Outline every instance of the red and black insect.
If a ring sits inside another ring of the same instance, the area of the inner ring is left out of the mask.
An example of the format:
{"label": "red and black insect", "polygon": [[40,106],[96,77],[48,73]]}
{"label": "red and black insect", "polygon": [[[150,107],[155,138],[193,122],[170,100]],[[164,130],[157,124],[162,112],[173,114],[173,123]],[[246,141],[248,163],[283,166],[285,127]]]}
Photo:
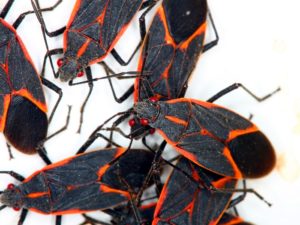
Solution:
{"label": "red and black insect", "polygon": [[[122,97],[117,98],[111,81],[110,82],[114,97],[117,102],[122,102],[130,96],[133,91],[135,103],[146,99],[167,100],[184,97],[190,77],[198,59],[201,53],[207,51],[218,43],[218,36],[213,21],[209,12],[206,0],[187,0],[184,2],[177,0],[164,0],[155,15],[145,39],[137,70],[140,75],[136,78],[135,83]],[[128,122],[131,127],[131,137],[138,138],[148,132],[153,133],[154,130],[135,117]],[[204,44],[206,30],[209,16],[217,39],[207,44]],[[116,126],[124,120],[129,115],[126,115],[115,121],[114,126]]]}
{"label": "red and black insect", "polygon": [[[62,92],[60,88],[47,80],[39,76],[27,51],[21,39],[15,31],[27,14],[33,13],[33,11],[26,12],[20,15],[18,19],[11,25],[4,21],[4,19],[15,0],[9,0],[0,15],[0,75],[1,79],[0,84],[1,88],[0,107],[0,129],[4,134],[8,142],[20,151],[26,154],[33,154],[37,152],[37,147],[46,137],[49,124],[62,96]],[[47,107],[42,87],[42,83],[60,95],[48,122],[47,115]],[[41,10],[50,10],[50,8]]]}
{"label": "red and black insect", "polygon": [[218,192],[214,192],[206,188],[204,184],[207,182],[211,183],[215,188],[224,190],[229,189],[234,189],[237,183],[237,179],[221,176],[203,169],[185,158],[181,157],[176,165],[181,171],[174,169],[172,173],[165,184],[157,204],[154,215],[154,219],[152,225],[170,224],[194,225],[192,224],[211,225],[216,225],[229,205],[233,193]]}
{"label": "red and black insect", "polygon": [[209,102],[205,102],[192,99],[181,98],[163,102],[152,102],[148,100],[136,103],[134,109],[139,118],[143,119],[152,127],[158,130],[159,134],[173,147],[182,155],[201,167],[209,170],[221,175],[236,178],[256,178],[261,177],[269,173],[273,168],[275,164],[276,158],[274,150],[270,142],[264,134],[253,123],[239,115],[227,109]]}
{"label": "red and black insect", "polygon": [[219,225],[253,225],[253,224],[246,222],[241,218],[228,213],[224,213],[218,224]]}
{"label": "red and black insect", "polygon": [[[110,53],[121,65],[126,65],[129,63],[140,46],[139,44],[132,55],[126,63],[114,48],[116,44],[127,28],[137,13],[141,10],[147,8],[140,18],[140,28],[141,38],[143,39],[146,33],[145,22],[145,16],[148,12],[155,4],[158,0],[133,0],[129,1],[123,0],[77,0],[67,26],[53,32],[48,32],[45,25],[42,15],[38,12],[38,17],[48,36],[53,37],[63,34],[64,38],[63,44],[63,48],[50,50],[47,54],[44,61],[44,68],[47,57],[58,54],[63,54],[63,58],[58,61],[59,70],[54,77],[58,78],[62,81],[72,81],[68,84],[73,85],[72,80],[83,75],[85,70],[90,90],[90,91],[82,107],[82,111],[93,89],[92,75],[90,66],[100,62]],[[35,4],[32,0],[33,6],[38,9],[39,5],[37,0],[35,0]]]}
{"label": "red and black insect", "polygon": [[[148,173],[153,159],[153,154],[145,150],[132,149],[126,152],[126,148],[114,148],[104,149],[74,156],[53,164],[47,166],[31,175],[26,179],[16,173],[9,171],[1,171],[0,173],[6,173],[23,182],[17,186],[9,185],[7,189],[1,193],[0,200],[3,205],[2,210],[6,206],[17,209],[23,208],[20,219],[19,225],[23,224],[28,211],[31,211],[43,214],[61,215],[75,213],[83,213],[95,210],[101,210],[115,207],[123,205],[129,202],[144,184],[144,179]],[[61,219],[57,219],[56,225],[61,225]]]}

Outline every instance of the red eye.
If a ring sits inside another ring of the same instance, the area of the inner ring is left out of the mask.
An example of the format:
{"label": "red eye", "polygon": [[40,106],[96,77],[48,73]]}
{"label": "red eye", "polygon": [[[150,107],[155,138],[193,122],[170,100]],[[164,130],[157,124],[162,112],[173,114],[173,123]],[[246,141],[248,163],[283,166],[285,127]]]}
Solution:
{"label": "red eye", "polygon": [[18,211],[21,209],[18,207],[13,207],[13,210]]}
{"label": "red eye", "polygon": [[77,77],[81,77],[85,74],[83,73],[85,72],[81,71],[77,73]]}
{"label": "red eye", "polygon": [[149,135],[150,133],[151,135],[155,133],[155,128],[151,128],[149,131]]}
{"label": "red eye", "polygon": [[133,127],[136,123],[134,119],[130,119],[128,123],[130,127]]}
{"label": "red eye", "polygon": [[11,183],[12,184],[8,184],[7,189],[11,190],[15,188],[15,185]]}
{"label": "red eye", "polygon": [[147,126],[149,124],[149,120],[147,119],[142,118],[141,120],[140,118],[140,122],[142,126]]}
{"label": "red eye", "polygon": [[150,101],[154,103],[158,101],[159,99],[157,98],[159,97],[153,96],[149,98]]}
{"label": "red eye", "polygon": [[60,67],[63,65],[63,59],[61,58],[57,60],[57,66]]}

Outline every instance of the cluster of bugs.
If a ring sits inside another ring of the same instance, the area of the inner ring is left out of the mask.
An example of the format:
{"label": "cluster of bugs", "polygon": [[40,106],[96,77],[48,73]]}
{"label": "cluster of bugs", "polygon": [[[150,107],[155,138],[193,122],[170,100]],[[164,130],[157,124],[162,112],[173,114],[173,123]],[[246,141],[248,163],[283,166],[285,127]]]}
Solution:
{"label": "cluster of bugs", "polygon": [[[267,204],[271,204],[253,189],[247,188],[245,179],[263,177],[273,170],[276,160],[275,152],[270,141],[250,119],[245,118],[227,108],[214,104],[216,100],[230,92],[240,88],[259,101],[267,99],[280,90],[279,88],[264,97],[258,97],[239,82],[225,88],[206,101],[185,98],[189,80],[200,55],[217,45],[219,37],[206,0],[130,0],[77,0],[68,22],[65,26],[54,31],[49,31],[43,15],[54,11],[61,4],[61,0],[51,7],[42,8],[38,0],[31,0],[32,10],[25,12],[11,25],[4,19],[16,1],[9,0],[0,12],[0,56],[1,94],[0,127],[9,145],[26,154],[38,154],[47,165],[26,178],[13,171],[0,171],[0,175],[7,174],[18,180],[19,184],[9,184],[6,189],[0,192],[1,214],[8,207],[21,211],[18,225],[25,225],[28,212],[56,215],[55,225],[63,225],[62,215],[77,213],[82,214],[84,222],[77,225],[99,224],[112,225],[117,224],[130,225],[163,224],[176,225],[251,225],[238,216],[237,205],[244,200],[247,193],[252,193]],[[48,140],[68,128],[70,110],[63,127],[47,137],[47,130],[64,92],[58,87],[60,82],[69,82],[69,86],[88,83],[89,91],[82,105],[78,133],[84,124],[84,112],[96,82],[107,80],[107,85],[112,91],[112,95],[117,102],[121,103],[133,95],[132,107],[124,112],[119,112],[107,119],[93,131],[74,156],[54,163],[49,158],[43,144]],[[44,43],[48,50],[44,58],[42,71],[38,73],[17,31],[25,16],[33,14],[41,25]],[[141,42],[137,44],[129,60],[125,61],[115,49],[116,44],[137,15],[140,15],[139,22]],[[128,65],[140,50],[136,71],[117,73],[104,61],[109,54],[122,66]],[[59,97],[49,118],[42,84],[56,92]],[[125,79],[134,79],[134,84],[119,98],[114,87],[114,78]],[[60,48],[50,49],[47,40],[63,34],[63,40]],[[102,221],[85,214],[100,210],[110,216],[109,221]],[[93,77],[91,66],[96,64],[101,65],[106,73],[104,77]],[[93,151],[87,151],[98,137],[106,141],[106,146]],[[60,80],[55,84],[46,79],[46,66],[49,59],[53,76]],[[177,157],[165,159],[164,154],[167,145],[177,152]],[[215,39],[207,42],[205,38],[209,25],[213,28]],[[129,145],[121,146],[116,139],[117,134],[129,140]],[[123,121],[128,121],[130,132],[122,130]],[[57,62],[57,69],[52,58],[55,54],[62,56]],[[139,148],[132,147],[135,142],[141,142],[144,146]],[[86,76],[86,80],[78,82],[77,77]],[[152,20],[147,28],[145,19]],[[243,183],[243,188],[236,187],[239,182]],[[158,142],[153,133],[163,140]],[[154,15],[151,19],[149,13]],[[237,197],[232,195],[240,193]]]}

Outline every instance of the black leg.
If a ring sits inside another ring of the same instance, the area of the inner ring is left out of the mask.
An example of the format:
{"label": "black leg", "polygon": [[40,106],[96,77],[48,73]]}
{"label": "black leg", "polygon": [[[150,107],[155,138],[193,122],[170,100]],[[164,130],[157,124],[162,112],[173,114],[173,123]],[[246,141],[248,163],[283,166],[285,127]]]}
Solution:
{"label": "black leg", "polygon": [[60,215],[58,216],[56,216],[56,220],[55,225],[61,225],[62,223],[62,216]]}
{"label": "black leg", "polygon": [[212,41],[204,45],[202,51],[203,53],[207,51],[218,44],[219,38],[219,37],[214,21],[211,14],[210,9],[208,12],[208,16],[211,22],[215,35],[215,40]]}
{"label": "black leg", "polygon": [[[151,147],[148,145],[146,138],[146,136],[143,136],[142,141],[143,145],[150,151],[154,153],[155,153],[155,150]],[[156,146],[155,148],[156,150],[158,146]]]}
{"label": "black leg", "polygon": [[58,99],[50,115],[49,120],[49,124],[51,123],[53,116],[62,98],[63,94],[62,89],[57,86],[56,85],[45,78],[41,76],[42,77],[40,77],[43,84],[44,85],[59,95]]}
{"label": "black leg", "polygon": [[144,1],[140,9],[141,10],[142,10],[154,4],[154,5],[159,1],[157,0],[147,0],[149,1]]}
{"label": "black leg", "polygon": [[3,9],[0,13],[0,18],[3,18],[3,20],[6,16],[11,7],[15,0],[9,0],[6,4]]}
{"label": "black leg", "polygon": [[14,158],[11,150],[11,147],[7,141],[6,143],[9,155],[9,160],[13,159]]}
{"label": "black leg", "polygon": [[239,214],[237,209],[235,205],[233,208],[234,215],[235,214],[238,218],[239,216]]}
{"label": "black leg", "polygon": [[77,152],[76,154],[80,154],[85,152],[88,148],[97,138],[101,138],[105,140],[106,142],[107,140],[108,145],[105,147],[111,147],[113,145],[117,147],[121,147],[121,146],[113,141],[111,141],[111,140],[100,133],[96,133],[88,139],[80,148]]}
{"label": "black leg", "polygon": [[[96,128],[90,136],[89,138],[82,146],[77,152],[77,154],[85,152],[90,145],[99,137],[102,137],[103,139],[103,135],[102,135],[98,132],[104,129],[102,128],[109,122],[116,117],[130,113],[127,111],[123,112],[121,112],[114,115],[109,118],[102,124]],[[109,140],[108,143],[112,143],[113,145],[118,146],[118,145],[113,142],[112,141],[108,139]],[[107,139],[105,138],[104,138],[105,140]]]}
{"label": "black leg", "polygon": [[125,62],[115,49],[112,49],[111,53],[112,55],[119,64],[123,66],[127,66],[132,60],[135,55],[141,46],[144,39],[146,35],[146,28],[145,17],[149,12],[155,5],[158,2],[156,1],[146,1],[148,2],[144,2],[142,6],[143,9],[147,7],[147,8],[144,13],[140,16],[139,21],[140,30],[141,40],[136,47],[134,51],[127,61]]}
{"label": "black leg", "polygon": [[47,165],[48,165],[52,164],[51,160],[48,158],[46,149],[41,145],[41,147],[40,145],[37,149],[37,152],[40,157],[46,164]]}
{"label": "black leg", "polygon": [[118,98],[116,95],[116,93],[111,80],[109,75],[110,73],[115,74],[115,73],[108,65],[103,62],[102,64],[105,70],[106,74],[108,78],[109,84],[111,88],[113,95],[114,98],[116,102],[121,103],[125,101],[134,91],[134,85],[131,86],[122,96]]}
{"label": "black leg", "polygon": [[22,209],[20,217],[18,223],[18,225],[23,225],[25,220],[28,213],[28,210],[26,209]]}
{"label": "black leg", "polygon": [[[36,13],[37,18],[39,21],[45,32],[49,37],[53,37],[58,36],[64,33],[64,32],[66,28],[67,27],[63,27],[55,31],[49,32],[44,21],[43,17],[41,12],[44,10],[40,9],[39,3],[38,0],[31,0],[32,5],[35,13]],[[47,12],[48,11],[54,10],[58,5],[60,5],[56,3],[55,5],[49,8],[48,8]],[[63,0],[59,0],[59,3],[62,1]]]}
{"label": "black leg", "polygon": [[19,181],[22,182],[26,179],[21,175],[13,171],[0,171],[0,174],[7,174]]}
{"label": "black leg", "polygon": [[85,214],[82,214],[82,216],[83,216],[85,220],[84,222],[79,224],[80,225],[112,225],[112,224],[98,220],[95,219]]}
{"label": "black leg", "polygon": [[[22,22],[27,15],[35,13],[35,11],[29,11],[22,13],[16,20],[13,24],[13,26],[16,30],[18,27]],[[51,7],[45,8],[38,10],[41,12],[50,11],[57,7],[62,1],[63,0],[59,0]]]}
{"label": "black leg", "polygon": [[44,143],[55,136],[67,129],[68,125],[69,125],[70,115],[72,107],[70,106],[68,106],[68,113],[66,119],[65,125],[61,128],[52,134],[48,136],[44,141],[43,139],[43,143]]}
{"label": "black leg", "polygon": [[156,182],[157,180],[158,179],[160,181],[160,169],[159,167],[161,159],[161,156],[167,143],[166,141],[163,141],[156,152],[155,151],[155,155],[153,159],[151,167],[145,179],[141,188],[136,197],[137,201],[140,201],[141,198],[144,190],[147,186],[151,179],[154,178],[154,179],[156,183],[157,192],[157,194],[159,194],[162,188],[162,186],[161,182],[160,182]]}
{"label": "black leg", "polygon": [[[229,208],[234,207],[235,209],[235,206],[244,200],[247,194],[247,192],[243,192],[243,194],[239,196],[234,199],[232,199],[228,207]],[[243,178],[243,188],[244,190],[248,189],[246,187],[246,182]]]}
{"label": "black leg", "polygon": [[[121,115],[118,119],[114,121],[112,125],[112,129],[110,133],[110,140],[113,140],[113,134],[114,130],[116,127],[130,116],[130,114],[125,114]],[[125,134],[126,138],[128,138],[127,134],[126,136]]]}
{"label": "black leg", "polygon": [[239,83],[235,83],[222,90],[215,95],[206,101],[209,102],[213,102],[215,101],[221,97],[236,89],[241,88],[256,100],[256,101],[261,102],[267,99],[276,93],[281,90],[279,86],[275,91],[274,91],[262,97],[259,97],[257,96],[243,85],[244,84]]}
{"label": "black leg", "polygon": [[240,200],[236,200],[236,203],[232,203],[234,204],[233,206],[240,202],[239,201],[243,200],[243,196],[247,194],[245,193],[251,193],[258,197],[258,198],[264,202],[270,207],[272,206],[272,204],[265,200],[262,195],[261,195],[256,191],[253,189],[246,188],[240,189],[232,189],[228,188],[224,189],[216,188],[212,185],[210,185],[209,189],[210,189],[217,192],[226,193],[233,193],[242,192],[244,193],[241,198]]}
{"label": "black leg", "polygon": [[88,94],[82,105],[80,109],[80,116],[79,129],[78,127],[77,133],[80,133],[81,131],[82,124],[83,122],[83,118],[85,107],[90,97],[93,90],[93,85],[94,87],[93,83],[92,78],[93,80],[91,69],[90,67],[87,67],[85,70],[87,78],[89,82],[88,81],[89,90]]}
{"label": "black leg", "polygon": [[[45,70],[47,58],[49,57],[51,63],[52,59],[51,56],[59,54],[63,54],[63,48],[59,48],[57,49],[53,49],[47,52],[45,56],[44,57],[43,65],[42,69],[41,74],[40,76],[44,77],[45,75]],[[56,78],[58,78],[58,73],[54,71],[54,68],[52,68],[55,79]],[[52,67],[52,65],[50,66]]]}

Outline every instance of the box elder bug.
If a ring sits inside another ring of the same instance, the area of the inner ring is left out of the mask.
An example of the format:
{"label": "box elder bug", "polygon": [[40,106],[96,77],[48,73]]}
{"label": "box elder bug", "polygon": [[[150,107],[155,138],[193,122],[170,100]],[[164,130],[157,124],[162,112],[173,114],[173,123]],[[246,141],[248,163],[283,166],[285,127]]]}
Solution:
{"label": "box elder bug", "polygon": [[[15,0],[9,0],[0,14],[0,70],[1,82],[0,113],[0,129],[4,134],[8,142],[14,146],[18,150],[26,154],[33,154],[37,152],[37,148],[39,144],[46,139],[48,125],[51,121],[54,113],[62,97],[62,93],[61,89],[46,79],[39,76],[27,51],[20,37],[17,35],[16,30],[25,17],[34,11],[29,11],[21,14],[12,26],[3,20]],[[47,108],[41,83],[57,93],[59,97],[56,103],[48,121],[47,116]],[[40,10],[50,10],[50,8]],[[46,157],[42,158],[47,161]],[[60,130],[61,132],[66,126]]]}
{"label": "box elder bug", "polygon": [[44,64],[45,69],[46,58],[58,54],[63,54],[63,58],[58,61],[59,70],[55,77],[60,77],[61,81],[70,81],[69,85],[73,84],[72,80],[83,75],[83,71],[85,71],[87,78],[90,90],[81,108],[81,118],[78,132],[80,132],[84,108],[93,89],[92,75],[90,66],[100,62],[110,53],[121,65],[127,65],[131,60],[141,45],[139,43],[134,52],[127,62],[124,61],[114,48],[116,44],[127,28],[138,11],[147,8],[140,18],[140,32],[142,40],[146,34],[145,21],[145,16],[155,4],[158,0],[133,0],[129,1],[123,0],[77,0],[67,26],[52,32],[48,32],[43,19],[42,14],[38,12],[39,5],[38,0],[31,1],[44,30],[48,36],[52,37],[64,34],[64,39],[63,48],[50,50],[45,57]]}
{"label": "box elder bug", "polygon": [[[128,151],[124,148],[118,147],[116,148],[110,148],[77,155],[47,166],[44,168],[34,173],[26,179],[12,171],[0,171],[0,173],[9,174],[23,183],[16,186],[8,185],[8,188],[1,193],[0,200],[3,205],[1,209],[7,206],[17,209],[23,208],[18,225],[23,224],[28,211],[32,211],[43,214],[62,215],[76,213],[80,213],[116,207],[131,201],[135,194],[139,191],[143,184],[143,179],[147,176],[154,154],[146,150],[132,149]],[[61,219],[57,219],[56,225],[61,225]]]}
{"label": "box elder bug", "polygon": [[221,175],[237,178],[256,178],[261,177],[267,174],[273,169],[276,159],[274,150],[270,142],[264,134],[250,121],[227,109],[209,102],[205,102],[192,99],[181,98],[163,102],[153,102],[146,100],[135,105],[135,111],[140,118],[146,121],[149,126],[156,128],[166,141],[181,154],[198,165]]}

